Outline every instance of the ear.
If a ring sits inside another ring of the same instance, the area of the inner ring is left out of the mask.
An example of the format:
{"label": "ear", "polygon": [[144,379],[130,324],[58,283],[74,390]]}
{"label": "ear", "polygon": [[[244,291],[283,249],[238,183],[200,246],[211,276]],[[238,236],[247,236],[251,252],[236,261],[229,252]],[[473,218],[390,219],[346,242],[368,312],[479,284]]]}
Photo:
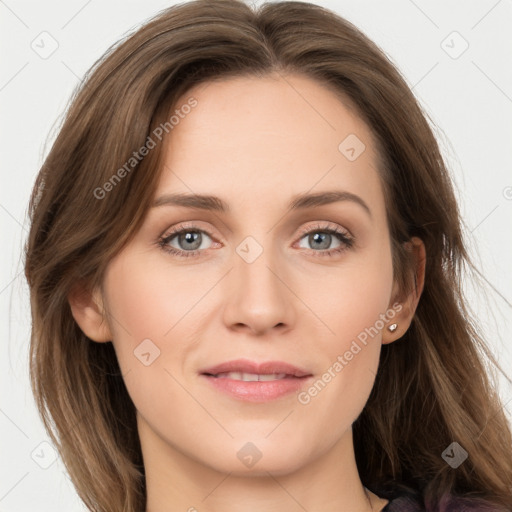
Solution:
{"label": "ear", "polygon": [[80,281],[74,286],[68,295],[68,299],[74,319],[87,337],[96,342],[106,342],[112,340],[111,332],[104,315],[104,310],[103,303],[100,291],[96,289],[92,292],[88,289],[84,282]]}
{"label": "ear", "polygon": [[[423,241],[417,237],[412,237],[409,241],[404,244],[408,251],[412,252],[412,256],[414,260],[414,286],[400,302],[395,299],[398,295],[398,291],[396,283],[393,289],[392,300],[390,307],[395,304],[394,310],[397,312],[394,317],[387,322],[382,332],[382,343],[387,344],[397,340],[405,334],[409,327],[413,318],[422,292],[424,287],[426,259],[426,251]],[[387,328],[393,324],[397,324],[397,328],[392,332]],[[397,304],[400,303],[400,310]]]}

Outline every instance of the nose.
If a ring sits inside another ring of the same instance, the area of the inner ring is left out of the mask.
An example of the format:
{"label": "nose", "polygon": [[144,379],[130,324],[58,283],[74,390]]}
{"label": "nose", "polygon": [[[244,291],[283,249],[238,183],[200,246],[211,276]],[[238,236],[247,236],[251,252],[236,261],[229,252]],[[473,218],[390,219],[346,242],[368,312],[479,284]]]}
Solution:
{"label": "nose", "polygon": [[233,330],[244,331],[254,335],[264,335],[269,333],[274,329],[278,329],[281,333],[292,328],[296,318],[294,295],[290,289],[284,265],[280,265],[275,256],[270,249],[264,247],[262,253],[253,261],[249,258],[242,257],[236,251],[233,256],[234,267],[229,274],[226,284],[227,288],[227,301],[224,311],[224,321],[227,327]]}

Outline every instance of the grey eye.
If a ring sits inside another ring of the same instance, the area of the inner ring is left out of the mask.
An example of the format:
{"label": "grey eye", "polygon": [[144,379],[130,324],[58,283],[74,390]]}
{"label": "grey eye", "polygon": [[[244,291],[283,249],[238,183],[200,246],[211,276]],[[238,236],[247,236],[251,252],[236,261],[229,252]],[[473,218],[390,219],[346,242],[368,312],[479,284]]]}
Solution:
{"label": "grey eye", "polygon": [[309,244],[309,247],[299,246],[303,248],[324,250],[337,248],[335,247],[330,247],[333,240],[338,242],[339,245],[342,245],[337,236],[333,236],[333,235],[327,232],[321,231],[316,231],[311,233],[304,236],[301,240],[307,239],[307,243]]}
{"label": "grey eye", "polygon": [[[178,233],[173,234],[171,238],[169,238],[167,244],[176,249],[186,251],[192,251],[200,249],[205,249],[202,243],[206,242],[205,238],[207,239],[211,238],[207,234],[202,231],[194,230],[184,230]],[[172,244],[177,241],[178,246]]]}

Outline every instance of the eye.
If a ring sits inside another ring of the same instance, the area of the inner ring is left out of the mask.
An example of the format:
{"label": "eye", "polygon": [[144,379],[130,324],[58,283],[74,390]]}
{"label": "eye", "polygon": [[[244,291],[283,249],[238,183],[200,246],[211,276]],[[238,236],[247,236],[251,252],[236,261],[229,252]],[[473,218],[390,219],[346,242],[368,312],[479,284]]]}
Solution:
{"label": "eye", "polygon": [[[298,246],[304,248],[304,245],[299,244],[304,239],[306,245],[313,249],[314,256],[333,256],[342,252],[352,247],[354,243],[353,237],[338,227],[332,227],[329,225],[318,225],[303,231],[301,239]],[[330,245],[334,242],[336,244],[334,248]]]}
{"label": "eye", "polygon": [[158,242],[162,249],[169,253],[179,256],[187,257],[196,255],[203,250],[208,248],[208,239],[212,240],[211,237],[206,231],[193,226],[188,227],[183,227],[173,230],[168,234],[161,238]]}
{"label": "eye", "polygon": [[[350,249],[354,244],[354,238],[347,232],[335,225],[327,224],[316,224],[318,225],[301,230],[301,236],[298,247],[303,248],[310,249],[310,253],[314,256],[323,257],[329,257],[337,255],[346,250]],[[212,235],[206,231],[192,224],[171,229],[171,232],[165,235],[158,240],[158,245],[165,251],[178,257],[202,256],[212,245]],[[302,240],[310,247],[304,247]],[[215,242],[213,245],[221,246],[222,244]],[[337,244],[332,248],[332,243]]]}

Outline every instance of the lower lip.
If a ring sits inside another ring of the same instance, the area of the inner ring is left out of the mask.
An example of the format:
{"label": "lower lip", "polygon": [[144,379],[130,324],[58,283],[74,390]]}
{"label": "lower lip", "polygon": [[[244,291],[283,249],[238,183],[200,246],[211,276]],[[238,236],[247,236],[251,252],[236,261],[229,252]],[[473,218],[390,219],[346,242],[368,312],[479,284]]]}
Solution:
{"label": "lower lip", "polygon": [[238,399],[251,402],[265,402],[276,399],[298,391],[310,380],[312,376],[306,377],[288,377],[271,381],[252,381],[250,382],[237,380],[229,378],[220,378],[202,374],[202,377],[206,378],[216,389]]}

